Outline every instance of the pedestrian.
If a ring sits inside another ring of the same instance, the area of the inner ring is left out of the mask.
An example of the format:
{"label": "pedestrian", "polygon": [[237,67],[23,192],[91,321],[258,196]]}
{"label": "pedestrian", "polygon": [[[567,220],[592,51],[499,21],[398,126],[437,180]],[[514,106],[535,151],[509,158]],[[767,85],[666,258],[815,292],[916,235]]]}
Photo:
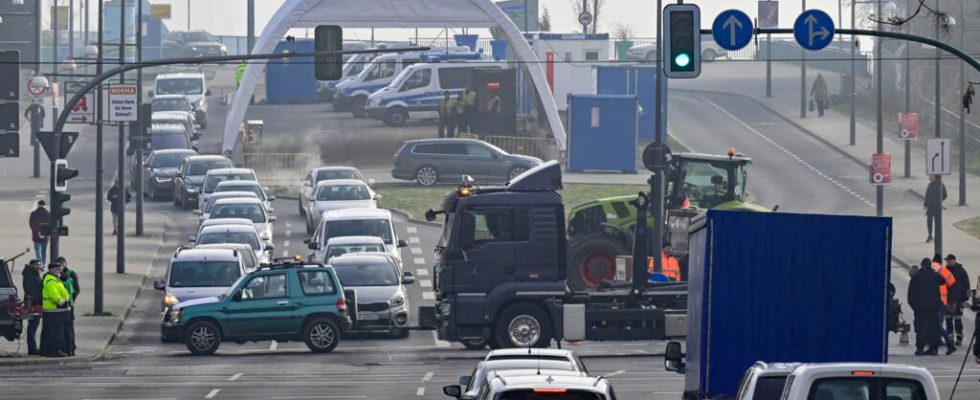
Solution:
{"label": "pedestrian", "polygon": [[963,266],[957,262],[955,255],[950,254],[945,258],[946,268],[952,275],[955,281],[949,289],[948,296],[948,305],[946,311],[945,323],[947,332],[951,335],[955,333],[955,343],[957,346],[962,344],[963,338],[963,327],[962,318],[963,312],[966,302],[970,300],[970,292],[969,275]]}
{"label": "pedestrian", "polygon": [[24,291],[24,297],[25,307],[28,311],[29,316],[27,330],[27,343],[29,355],[38,355],[37,331],[40,324],[40,315],[35,313],[36,305],[41,305],[43,298],[42,265],[38,259],[32,259],[24,268],[22,272],[22,287]]}
{"label": "pedestrian", "polygon": [[110,203],[110,209],[112,216],[112,223],[113,229],[111,233],[113,236],[119,231],[123,229],[118,225],[119,220],[119,214],[124,213],[124,202],[128,204],[131,200],[131,194],[125,189],[120,187],[119,179],[114,177],[112,185],[107,194],[107,199]]}
{"label": "pedestrian", "polygon": [[29,224],[32,234],[32,240],[37,259],[43,267],[46,257],[46,253],[49,235],[41,232],[41,224],[50,224],[50,215],[48,211],[45,207],[45,200],[37,200],[34,209],[30,214],[29,219]]}
{"label": "pedestrian", "polygon": [[471,84],[467,84],[465,89],[464,102],[464,119],[467,133],[474,133],[476,121],[475,121],[477,110],[477,92],[473,89]]}
{"label": "pedestrian", "polygon": [[41,352],[44,357],[64,357],[68,356],[61,349],[64,330],[63,325],[68,313],[70,295],[61,280],[62,267],[61,263],[53,262],[48,265],[48,270],[43,279],[43,319]]}
{"label": "pedestrian", "polygon": [[821,72],[820,74],[819,72],[811,88],[810,94],[813,98],[812,100],[815,104],[819,117],[824,116],[824,110],[828,107],[829,103],[828,99],[829,97],[827,83]]}
{"label": "pedestrian", "polygon": [[236,67],[235,72],[235,80],[236,88],[240,87],[240,84],[245,72],[246,68],[247,68],[247,64],[243,61]]}
{"label": "pedestrian", "polygon": [[916,337],[915,344],[915,355],[936,355],[940,344],[938,328],[940,323],[938,317],[942,305],[939,288],[941,279],[932,269],[930,259],[924,258],[920,264],[921,268],[910,279],[907,295],[908,302],[913,311],[913,323]]}
{"label": "pedestrian", "polygon": [[[924,205],[927,222],[927,228],[928,236],[926,242],[929,243],[933,241],[933,230],[935,218],[942,209],[942,203],[947,197],[947,192],[945,186],[939,181],[935,175],[929,175],[929,183],[927,187],[924,201]],[[935,226],[937,231],[941,227]]]}
{"label": "pedestrian", "polygon": [[939,310],[939,333],[942,340],[947,346],[947,355],[952,354],[956,349],[953,341],[945,327],[944,323],[949,305],[949,290],[955,283],[955,278],[949,270],[945,266],[941,264],[941,256],[937,254],[931,262],[931,267],[940,276],[940,294],[942,305]]}
{"label": "pedestrian", "polygon": [[466,118],[466,107],[465,92],[459,92],[456,101],[456,106],[454,112],[454,119],[456,122],[456,131],[457,135],[462,134],[464,131],[468,133],[469,131],[468,122]]}
{"label": "pedestrian", "polygon": [[[662,246],[661,257],[661,270],[660,274],[672,281],[681,281],[681,273],[678,261],[673,255],[672,250],[672,243],[668,241],[665,241]],[[648,274],[652,276],[654,272],[654,265],[651,261],[648,265]]]}
{"label": "pedestrian", "polygon": [[451,138],[455,137],[455,122],[454,118],[456,106],[456,100],[452,98],[448,90],[443,93],[444,97],[440,104],[439,113],[439,125],[438,132],[439,138]]}
{"label": "pedestrian", "polygon": [[[973,353],[976,363],[980,365],[980,343],[978,343],[980,332],[980,298],[978,298],[976,290],[975,290],[971,292],[972,299],[971,308],[975,313],[975,322],[973,342]],[[978,280],[975,288],[980,288],[980,276],[978,276]]]}
{"label": "pedestrian", "polygon": [[76,300],[80,292],[80,287],[77,275],[75,271],[69,268],[67,261],[64,257],[59,257],[54,261],[62,264],[62,274],[61,279],[70,296],[68,317],[64,323],[64,333],[62,351],[69,356],[74,356],[76,347],[74,326],[75,318],[75,308]]}

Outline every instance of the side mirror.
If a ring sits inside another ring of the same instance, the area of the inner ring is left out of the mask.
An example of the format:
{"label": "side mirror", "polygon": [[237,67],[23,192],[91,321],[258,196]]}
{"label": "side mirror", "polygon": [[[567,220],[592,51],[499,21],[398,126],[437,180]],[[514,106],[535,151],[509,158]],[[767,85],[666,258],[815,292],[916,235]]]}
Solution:
{"label": "side mirror", "polygon": [[264,249],[266,251],[273,252],[275,248],[273,244],[267,244]]}
{"label": "side mirror", "polygon": [[201,137],[201,134],[196,132],[191,135],[191,139],[194,141],[198,141]]}
{"label": "side mirror", "polygon": [[307,241],[307,243],[308,249],[313,250],[319,250],[320,248],[319,243],[314,241]]}
{"label": "side mirror", "polygon": [[153,92],[152,90],[148,92],[148,96],[149,98],[153,98],[154,96],[154,90]]}
{"label": "side mirror", "polygon": [[277,199],[275,195],[268,195],[267,197],[268,201],[275,201]]}
{"label": "side mirror", "polygon": [[685,365],[683,360],[684,354],[682,353],[681,344],[675,341],[672,341],[667,344],[665,352],[665,370],[681,373],[685,373]]}
{"label": "side mirror", "polygon": [[378,194],[376,194],[373,196],[373,200],[381,200],[382,198],[382,196]]}
{"label": "side mirror", "polygon": [[153,285],[155,290],[164,290],[166,285],[164,280],[162,279],[159,279],[155,280]]}
{"label": "side mirror", "polygon": [[205,96],[210,96],[212,95],[212,91],[209,89],[208,88],[205,92]]}
{"label": "side mirror", "polygon": [[367,181],[367,183],[369,186],[373,186],[376,182],[376,180],[372,178],[370,178]]}
{"label": "side mirror", "polygon": [[397,247],[399,248],[403,248],[408,246],[408,244],[405,240],[401,239],[398,240]]}
{"label": "side mirror", "polygon": [[242,300],[242,291],[238,291],[232,296],[232,300],[236,302],[238,302]]}
{"label": "side mirror", "polygon": [[471,376],[462,376],[461,378],[460,376],[458,383],[462,386],[468,386],[471,380]]}
{"label": "side mirror", "polygon": [[269,216],[268,219],[269,222],[275,222],[277,221],[277,217],[275,216]]}
{"label": "side mirror", "polygon": [[501,156],[501,154],[495,151],[491,152],[492,158],[500,158]]}
{"label": "side mirror", "polygon": [[312,187],[312,182],[307,180],[308,181],[304,181],[303,184],[306,187]]}
{"label": "side mirror", "polygon": [[196,241],[196,236],[192,235],[189,235],[187,238],[187,242],[191,243],[195,243]]}
{"label": "side mirror", "polygon": [[202,211],[198,209],[192,210],[193,214],[198,215],[203,215]]}
{"label": "side mirror", "polygon": [[457,385],[449,385],[443,387],[443,392],[446,396],[455,398],[459,399],[461,396],[461,386]]}
{"label": "side mirror", "polygon": [[415,279],[414,275],[410,272],[404,272],[402,277],[401,282],[404,285],[409,285],[415,283]]}
{"label": "side mirror", "polygon": [[424,217],[427,222],[431,222],[435,220],[436,218],[436,213],[434,210],[430,209],[425,212]]}

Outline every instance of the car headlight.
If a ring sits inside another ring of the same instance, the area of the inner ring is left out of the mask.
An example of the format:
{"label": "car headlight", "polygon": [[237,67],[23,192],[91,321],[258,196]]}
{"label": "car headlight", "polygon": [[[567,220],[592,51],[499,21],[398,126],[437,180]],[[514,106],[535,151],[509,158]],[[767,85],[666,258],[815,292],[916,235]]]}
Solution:
{"label": "car headlight", "polygon": [[199,49],[199,48],[195,46],[191,46],[190,49],[190,50],[194,51],[198,51]]}
{"label": "car headlight", "polygon": [[392,308],[404,305],[405,301],[404,295],[398,294],[390,299],[389,300],[389,304]]}
{"label": "car headlight", "polygon": [[190,193],[197,193],[201,190],[200,189],[199,187],[189,186],[185,189]]}
{"label": "car headlight", "polygon": [[155,179],[158,183],[164,183],[169,182],[173,179],[170,177],[162,177],[156,176]]}
{"label": "car headlight", "polygon": [[163,304],[168,307],[171,307],[179,303],[179,299],[175,296],[171,294],[166,294],[163,299]]}
{"label": "car headlight", "polygon": [[221,51],[222,52],[226,53],[227,51],[227,47],[225,45],[221,45],[220,47]]}
{"label": "car headlight", "polygon": [[183,311],[182,309],[178,309],[174,310],[172,309],[169,316],[169,320],[171,323],[175,323],[179,322],[180,318],[182,317]]}

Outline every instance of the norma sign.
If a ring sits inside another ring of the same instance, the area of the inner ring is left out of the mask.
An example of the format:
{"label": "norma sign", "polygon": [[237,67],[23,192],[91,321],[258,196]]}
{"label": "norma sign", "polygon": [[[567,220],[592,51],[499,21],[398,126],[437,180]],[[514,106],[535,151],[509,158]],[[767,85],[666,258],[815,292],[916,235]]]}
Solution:
{"label": "norma sign", "polygon": [[918,114],[913,112],[903,112],[899,114],[900,130],[898,138],[902,140],[917,140],[917,136]]}
{"label": "norma sign", "polygon": [[[94,113],[96,106],[95,101],[95,97],[93,93],[86,93],[72,108],[69,113],[67,123],[94,123]],[[68,99],[76,94],[85,82],[66,82],[65,90],[66,104]]]}
{"label": "norma sign", "polygon": [[138,120],[137,89],[136,85],[129,84],[109,85],[109,115],[108,117],[110,121],[119,122],[134,122]]}
{"label": "norma sign", "polygon": [[874,153],[872,157],[870,172],[870,183],[874,185],[883,185],[891,183],[891,155],[887,153]]}

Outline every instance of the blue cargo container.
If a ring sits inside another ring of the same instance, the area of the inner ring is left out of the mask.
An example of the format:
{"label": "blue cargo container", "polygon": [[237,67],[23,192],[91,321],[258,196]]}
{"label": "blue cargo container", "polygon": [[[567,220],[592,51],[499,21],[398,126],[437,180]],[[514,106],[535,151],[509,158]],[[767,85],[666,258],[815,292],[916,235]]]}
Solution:
{"label": "blue cargo container", "polygon": [[890,278],[891,238],[891,218],[872,217],[726,211],[710,210],[692,221],[689,265],[688,324],[685,390],[685,399],[736,394],[740,377],[755,361],[778,362],[887,362],[887,287]]}
{"label": "blue cargo container", "polygon": [[[313,57],[299,57],[279,60],[271,60],[266,67],[266,96],[268,103],[278,104],[291,103],[307,103],[316,101],[316,81],[314,75]],[[274,53],[282,53],[286,51],[295,52],[314,52],[314,40],[297,40],[293,44],[286,41],[279,42],[275,48]]]}
{"label": "blue cargo container", "polygon": [[[656,92],[656,71],[655,67],[604,65],[594,66],[595,88],[596,94],[617,95],[632,95],[637,96],[641,110],[639,117],[638,139],[642,143],[653,142],[657,131],[655,122]],[[666,132],[667,110],[666,104],[668,80],[665,79],[662,95],[664,107],[664,114],[661,123],[662,129],[658,130],[662,133]]]}
{"label": "blue cargo container", "polygon": [[578,95],[568,94],[569,116],[568,162],[566,167],[570,171],[617,171],[636,174],[636,160],[638,109],[636,96],[616,95]]}

